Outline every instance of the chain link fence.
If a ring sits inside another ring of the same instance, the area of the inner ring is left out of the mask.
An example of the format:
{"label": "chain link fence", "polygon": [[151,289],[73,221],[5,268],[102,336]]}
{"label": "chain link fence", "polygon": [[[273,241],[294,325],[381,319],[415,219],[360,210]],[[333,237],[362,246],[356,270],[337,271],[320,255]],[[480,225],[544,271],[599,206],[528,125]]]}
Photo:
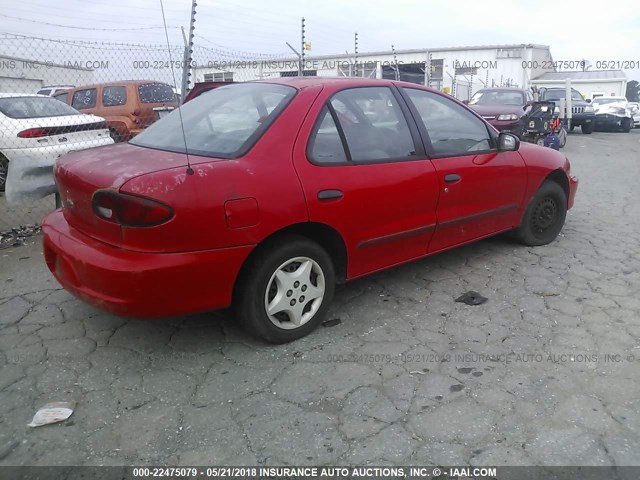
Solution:
{"label": "chain link fence", "polygon": [[[267,60],[279,57],[219,49],[215,45],[194,47],[188,63],[184,45],[141,44],[59,40],[11,34],[0,34],[0,233],[20,225],[39,224],[45,215],[55,208],[53,165],[57,157],[69,153],[128,140],[180,104],[185,63],[192,67],[199,65],[217,65],[249,58]],[[231,76],[210,75],[206,80],[241,81],[254,79],[241,70]],[[187,68],[189,80],[195,80],[195,69]]]}
{"label": "chain link fence", "polygon": [[56,158],[67,153],[129,140],[157,120],[180,105],[187,93],[181,91],[187,74],[187,92],[199,83],[216,82],[239,82],[268,78],[303,75],[344,77],[385,78],[425,84],[450,94],[461,100],[468,100],[481,88],[512,85],[510,80],[496,79],[494,70],[456,68],[456,59],[433,57],[426,51],[422,60],[418,54],[408,61],[397,61],[394,55],[307,57],[297,58],[289,53],[271,55],[233,50],[216,44],[196,34],[194,48],[188,52],[183,45],[145,44],[64,40],[0,33],[0,232],[19,225],[39,224],[44,216],[55,208],[53,166]]}

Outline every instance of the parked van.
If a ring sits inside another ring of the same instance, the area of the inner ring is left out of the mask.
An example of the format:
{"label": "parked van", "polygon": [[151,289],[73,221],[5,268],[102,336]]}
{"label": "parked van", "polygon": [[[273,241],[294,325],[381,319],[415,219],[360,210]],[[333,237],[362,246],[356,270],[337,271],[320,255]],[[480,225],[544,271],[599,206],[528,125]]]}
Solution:
{"label": "parked van", "polygon": [[129,140],[163,116],[179,106],[174,92],[171,86],[161,82],[140,80],[132,81],[113,82],[77,87],[52,95],[82,112],[97,115],[105,118],[112,137],[116,142]]}

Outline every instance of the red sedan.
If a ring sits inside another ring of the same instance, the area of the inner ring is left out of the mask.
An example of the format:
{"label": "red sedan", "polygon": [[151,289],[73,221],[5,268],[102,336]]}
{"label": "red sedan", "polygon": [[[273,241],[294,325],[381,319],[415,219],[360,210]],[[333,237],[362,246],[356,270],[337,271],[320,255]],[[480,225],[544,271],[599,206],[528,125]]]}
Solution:
{"label": "red sedan", "polygon": [[495,234],[512,230],[526,245],[544,245],[554,240],[562,229],[568,207],[572,207],[578,182],[570,173],[569,161],[556,150],[523,143],[509,133],[499,133],[469,108],[446,94],[413,84],[383,80],[310,78],[306,77],[243,83],[222,87],[197,98],[157,122],[128,143],[73,153],[59,159],[54,171],[64,207],[48,216],[43,223],[45,261],[64,288],[95,306],[123,316],[157,318],[234,306],[239,319],[248,331],[272,342],[287,342],[309,333],[318,325],[333,296],[334,285]]}

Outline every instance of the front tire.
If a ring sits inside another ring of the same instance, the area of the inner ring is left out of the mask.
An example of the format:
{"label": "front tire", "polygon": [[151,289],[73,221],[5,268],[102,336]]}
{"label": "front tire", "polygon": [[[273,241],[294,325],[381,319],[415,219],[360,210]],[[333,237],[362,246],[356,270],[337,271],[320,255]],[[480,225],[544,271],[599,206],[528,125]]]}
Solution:
{"label": "front tire", "polygon": [[9,162],[7,158],[0,154],[0,192],[4,192],[8,175],[8,170]]}
{"label": "front tire", "polygon": [[589,122],[591,123],[586,123],[581,125],[581,130],[583,134],[589,134],[593,133],[595,127],[595,123],[593,122]]}
{"label": "front tire", "polygon": [[567,131],[563,128],[565,127],[561,127],[561,129],[559,133],[560,143],[559,148],[564,148],[562,147],[566,146],[567,138]]}
{"label": "front tire", "polygon": [[523,217],[521,225],[514,233],[516,237],[524,244],[530,246],[538,246],[545,245],[556,239],[563,227],[565,222],[567,210],[567,198],[564,190],[558,183],[551,181],[545,181],[538,190],[531,200]]}
{"label": "front tire", "polygon": [[303,237],[297,236],[282,237],[264,247],[245,267],[239,279],[237,294],[234,301],[236,313],[243,327],[248,333],[258,336],[271,343],[286,343],[307,335],[319,325],[332,299],[335,287],[335,270],[332,260],[325,250],[317,244]]}
{"label": "front tire", "polygon": [[621,123],[622,128],[623,132],[628,133],[631,131],[632,127],[632,122],[630,118],[624,118]]}

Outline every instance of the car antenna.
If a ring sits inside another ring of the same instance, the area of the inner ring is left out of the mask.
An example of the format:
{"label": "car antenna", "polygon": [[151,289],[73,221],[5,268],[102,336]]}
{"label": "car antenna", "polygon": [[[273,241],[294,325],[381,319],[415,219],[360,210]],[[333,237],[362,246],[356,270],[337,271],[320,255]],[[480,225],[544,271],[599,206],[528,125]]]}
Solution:
{"label": "car antenna", "polygon": [[[173,79],[174,88],[177,92],[177,86],[174,67],[171,55],[171,50],[168,33],[164,8],[163,4],[163,0],[159,0],[163,19],[164,28],[169,58],[169,62],[171,66],[172,77]],[[182,112],[180,106],[178,106],[178,114],[180,119],[180,123],[184,144],[187,161],[187,169],[186,171],[187,175],[193,175],[194,171],[191,166],[186,137],[183,121]],[[185,63],[184,68],[189,68]],[[185,91],[180,93],[184,95]],[[189,48],[188,44],[185,48]]]}

